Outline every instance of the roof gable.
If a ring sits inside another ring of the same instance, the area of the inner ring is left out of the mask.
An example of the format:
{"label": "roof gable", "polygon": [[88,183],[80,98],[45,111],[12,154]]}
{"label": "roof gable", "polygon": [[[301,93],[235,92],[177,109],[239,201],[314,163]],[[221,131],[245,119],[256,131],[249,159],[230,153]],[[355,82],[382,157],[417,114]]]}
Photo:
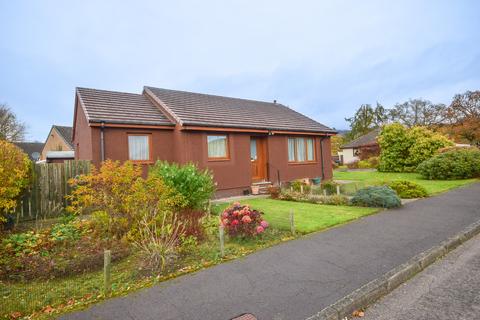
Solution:
{"label": "roof gable", "polygon": [[77,94],[81,104],[84,109],[86,118],[88,122],[105,123],[131,124],[144,125],[151,125],[155,126],[160,125],[174,125],[162,112],[162,111],[151,102],[147,96],[140,94],[127,93],[93,89],[83,88],[77,88]]}
{"label": "roof gable", "polygon": [[335,131],[330,128],[307,117],[279,103],[274,103],[204,94],[173,90],[163,89],[146,86],[144,93],[154,95],[154,98],[160,100],[182,125],[243,128],[257,129],[299,131],[310,132],[329,132],[334,133]]}
{"label": "roof gable", "polygon": [[72,127],[64,126],[53,125],[51,129],[55,129],[61,137],[67,144],[73,151],[73,146],[72,137],[73,129]]}

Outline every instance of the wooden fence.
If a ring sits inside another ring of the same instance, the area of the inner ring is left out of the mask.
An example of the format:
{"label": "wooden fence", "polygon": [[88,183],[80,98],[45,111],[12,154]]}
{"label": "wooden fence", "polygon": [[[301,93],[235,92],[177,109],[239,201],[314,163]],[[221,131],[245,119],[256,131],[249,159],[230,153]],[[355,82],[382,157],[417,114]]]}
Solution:
{"label": "wooden fence", "polygon": [[63,163],[45,163],[35,164],[33,170],[33,174],[31,186],[24,192],[15,211],[16,218],[16,222],[45,219],[61,215],[68,204],[68,202],[65,196],[71,193],[71,188],[68,183],[69,179],[73,178],[81,174],[90,173],[90,162],[82,160],[70,160]]}

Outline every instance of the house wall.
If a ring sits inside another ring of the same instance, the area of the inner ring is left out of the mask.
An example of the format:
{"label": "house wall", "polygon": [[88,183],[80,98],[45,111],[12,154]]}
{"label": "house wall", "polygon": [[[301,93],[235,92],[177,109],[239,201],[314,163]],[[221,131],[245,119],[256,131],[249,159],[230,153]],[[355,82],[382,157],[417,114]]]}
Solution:
{"label": "house wall", "polygon": [[43,147],[41,155],[40,160],[46,160],[46,155],[48,151],[72,151],[72,148],[65,141],[60,135],[57,130],[53,129],[52,129]]}
{"label": "house wall", "polygon": [[[306,178],[322,177],[322,161],[324,164],[324,171],[325,179],[330,179],[332,176],[332,172],[331,161],[329,160],[330,154],[330,137],[323,138],[322,143],[322,150],[320,147],[320,142],[322,138],[317,136],[313,137],[315,140],[315,157],[316,161],[312,163],[288,163],[288,138],[291,136],[285,135],[268,136],[268,168],[270,181],[276,183],[278,182],[278,173],[280,176],[280,181],[285,182],[297,179]],[[321,159],[323,153],[323,162]]]}
{"label": "house wall", "polygon": [[[128,133],[143,133],[152,135],[152,153],[154,161],[159,160],[182,163],[193,162],[203,169],[207,168],[212,171],[217,187],[217,197],[240,195],[245,191],[250,189],[251,183],[250,138],[255,134],[225,132],[228,136],[229,150],[229,160],[214,161],[208,160],[207,135],[212,134],[221,134],[221,132],[188,131],[182,130],[178,127],[174,130],[156,129],[134,129],[105,127],[104,133],[105,158],[110,159],[124,161],[128,160]],[[314,136],[316,162],[306,164],[294,164],[288,163],[288,156],[287,135],[275,135],[271,136],[263,135],[267,139],[268,169],[268,177],[271,182],[277,183],[277,170],[280,170],[280,178],[282,182],[290,181],[296,179],[322,177],[322,166],[321,155],[323,154],[325,180],[332,177],[332,172],[330,154],[330,138]],[[80,144],[76,154],[76,159],[83,159],[90,160],[97,167],[101,162],[100,141],[100,127],[88,127],[83,112],[79,112],[77,118],[77,124],[74,142]],[[144,164],[145,173],[149,165]],[[319,147],[322,139],[322,151]]]}
{"label": "house wall", "polygon": [[[250,135],[241,133],[224,133],[218,132],[212,133],[192,131],[183,131],[182,134],[184,143],[182,147],[183,158],[184,162],[191,162],[195,163],[202,169],[207,168],[212,171],[218,190],[217,197],[221,197],[233,195],[242,195],[244,190],[250,190],[251,182],[250,145]],[[229,152],[229,159],[216,161],[208,160],[207,137],[210,134],[225,134],[228,136]]]}
{"label": "house wall", "polygon": [[342,150],[338,152],[338,156],[339,155],[343,157],[343,163],[346,164],[351,163],[359,159],[356,155],[355,157],[355,150],[357,149],[351,148],[348,148],[344,149],[340,149]]}
{"label": "house wall", "polygon": [[92,139],[92,128],[88,124],[86,117],[83,110],[77,102],[76,105],[74,129],[73,144],[75,148],[75,160],[93,160]]}

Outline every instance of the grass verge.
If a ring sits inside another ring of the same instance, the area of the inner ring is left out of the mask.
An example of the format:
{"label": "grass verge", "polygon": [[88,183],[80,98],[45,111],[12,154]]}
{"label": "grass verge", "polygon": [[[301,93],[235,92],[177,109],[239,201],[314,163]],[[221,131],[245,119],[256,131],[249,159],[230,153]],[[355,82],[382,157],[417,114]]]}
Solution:
{"label": "grass verge", "polygon": [[337,180],[348,180],[361,182],[363,184],[368,185],[377,184],[385,181],[400,180],[408,180],[416,183],[426,188],[427,192],[431,195],[440,193],[479,181],[479,179],[449,180],[429,180],[423,179],[421,175],[416,173],[397,173],[389,172],[367,171],[341,171],[335,170],[333,178]]}

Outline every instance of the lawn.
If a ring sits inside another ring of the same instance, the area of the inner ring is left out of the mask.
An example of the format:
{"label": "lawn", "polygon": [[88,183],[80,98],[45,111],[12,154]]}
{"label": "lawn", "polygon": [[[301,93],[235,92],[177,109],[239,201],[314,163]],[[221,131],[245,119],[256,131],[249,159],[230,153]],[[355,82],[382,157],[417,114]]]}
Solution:
{"label": "lawn", "polygon": [[479,181],[479,179],[449,180],[430,180],[422,179],[421,175],[416,173],[397,173],[389,172],[367,171],[340,171],[336,170],[334,173],[334,179],[339,180],[349,180],[361,182],[363,184],[368,185],[380,183],[384,181],[401,180],[408,180],[419,184],[426,188],[427,192],[432,195],[447,191],[452,189]]}
{"label": "lawn", "polygon": [[[366,208],[347,206],[324,205],[307,203],[258,198],[241,201],[242,204],[248,204],[253,208],[265,213],[264,217],[270,224],[273,228],[281,230],[290,230],[290,210],[294,211],[295,230],[301,233],[308,233],[321,230],[330,227],[356,219],[376,212],[380,209],[374,208]],[[217,206],[215,212],[221,212],[228,204],[224,203]]]}

